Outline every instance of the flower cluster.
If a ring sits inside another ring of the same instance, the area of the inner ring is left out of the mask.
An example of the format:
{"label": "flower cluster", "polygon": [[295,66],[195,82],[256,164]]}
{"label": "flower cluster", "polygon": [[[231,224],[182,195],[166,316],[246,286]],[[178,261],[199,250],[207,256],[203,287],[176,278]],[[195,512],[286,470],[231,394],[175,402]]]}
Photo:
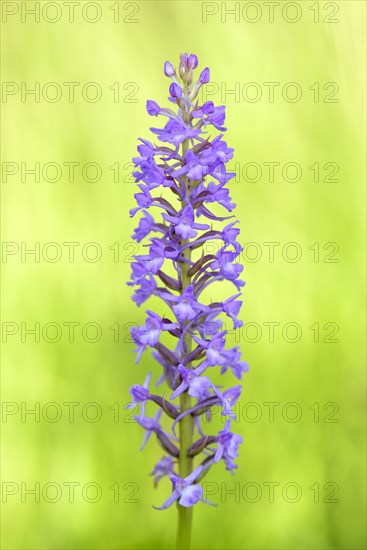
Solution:
{"label": "flower cluster", "polygon": [[[226,184],[235,174],[226,170],[226,165],[233,156],[233,151],[224,140],[225,106],[216,107],[210,100],[200,105],[198,97],[201,87],[209,82],[210,72],[206,67],[195,82],[194,72],[198,64],[197,56],[184,53],[180,58],[178,72],[168,60],[164,66],[164,74],[170,78],[169,100],[177,109],[161,107],[154,101],[147,101],[147,113],[153,117],[160,115],[167,119],[163,128],[150,128],[160,144],[141,139],[137,149],[139,154],[133,161],[136,168],[133,174],[140,190],[135,196],[137,206],[130,211],[132,217],[139,212],[141,217],[133,236],[138,243],[144,241],[144,253],[134,256],[130,286],[136,287],[132,298],[140,307],[152,294],[163,302],[158,314],[148,309],[145,324],[131,330],[137,353],[137,363],[148,347],[164,371],[157,384],[166,383],[169,388],[169,399],[154,393],[149,389],[151,373],[142,385],[134,385],[130,390],[134,407],[140,403],[140,413],[134,418],[145,431],[144,445],[153,432],[166,454],[153,469],[156,484],[163,476],[169,476],[174,491],[160,509],[164,509],[177,501],[182,507],[190,507],[203,499],[203,490],[199,482],[213,464],[223,460],[230,473],[237,467],[235,463],[242,437],[231,432],[231,420],[235,419],[233,408],[240,396],[241,384],[223,390],[212,382],[211,375],[218,366],[222,375],[229,370],[239,381],[248,369],[247,363],[242,361],[239,347],[226,347],[226,331],[223,326],[223,317],[227,316],[235,329],[243,324],[237,317],[242,304],[240,291],[244,283],[240,278],[243,267],[237,260],[242,249],[237,240],[239,229],[232,213],[235,207]],[[220,405],[226,426],[215,435],[204,435],[202,427],[203,414],[209,421],[211,407]],[[210,287],[224,281],[232,283],[235,293],[222,301],[210,301]],[[154,402],[159,411],[154,418],[146,416],[146,401]],[[161,425],[162,414],[172,420],[172,428],[167,431]],[[193,462],[200,455],[204,458],[195,469]],[[207,241],[212,241],[210,253],[206,253]],[[181,428],[176,436],[176,425]]]}

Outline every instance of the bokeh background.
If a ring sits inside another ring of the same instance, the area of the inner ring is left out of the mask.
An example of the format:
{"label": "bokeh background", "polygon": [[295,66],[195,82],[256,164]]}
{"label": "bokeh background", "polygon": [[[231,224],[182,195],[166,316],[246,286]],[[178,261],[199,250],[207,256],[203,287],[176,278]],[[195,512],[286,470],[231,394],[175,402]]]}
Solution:
{"label": "bokeh background", "polygon": [[[136,251],[129,239],[136,221],[129,218],[135,187],[130,175],[137,137],[148,137],[151,121],[144,110],[147,97],[165,103],[169,83],[161,69],[166,58],[176,63],[180,52],[196,52],[202,67],[210,65],[213,83],[211,99],[227,105],[227,140],[236,151],[237,180],[230,184],[242,230],[246,284],[243,312],[246,332],[229,337],[239,344],[251,368],[245,379],[237,430],[245,438],[235,478],[219,466],[207,475],[207,495],[218,507],[199,505],[195,508],[194,548],[217,549],[365,548],[364,284],[364,39],[365,3],[360,1],[279,3],[271,23],[267,3],[170,1],[116,2],[77,2],[73,21],[65,2],[2,2],[3,259],[3,347],[2,388],[3,489],[2,544],[3,549],[125,549],[172,548],[175,536],[176,510],[154,511],[171,490],[167,479],[155,490],[149,473],[162,454],[153,438],[144,453],[138,452],[143,433],[125,409],[130,384],[142,382],[148,369],[159,372],[148,356],[136,367],[128,330],[130,323],[143,323],[144,311],[134,306],[128,286],[131,256]],[[40,84],[40,98],[24,92]],[[277,82],[272,102],[266,82]],[[295,81],[301,99],[292,102],[296,88],[284,86]],[[277,163],[273,179],[268,176],[268,162]],[[40,178],[26,172],[39,162]],[[295,162],[302,170],[299,178],[294,170],[286,164]],[[77,163],[73,179],[66,163]],[[25,253],[40,246],[39,257]],[[39,21],[27,12],[39,8]],[[39,337],[27,332],[39,324]],[[74,102],[69,99],[70,86],[75,86]],[[26,492],[39,486],[40,496]],[[94,102],[95,90],[101,90],[101,98]],[[230,16],[225,9],[241,10]],[[237,96],[225,92],[237,88]]]}

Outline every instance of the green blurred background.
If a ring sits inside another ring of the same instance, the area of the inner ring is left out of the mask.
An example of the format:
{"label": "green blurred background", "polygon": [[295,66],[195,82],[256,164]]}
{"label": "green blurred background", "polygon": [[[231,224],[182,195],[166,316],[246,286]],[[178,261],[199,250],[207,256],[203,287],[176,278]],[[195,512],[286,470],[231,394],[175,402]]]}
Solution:
{"label": "green blurred background", "polygon": [[[129,175],[138,137],[149,137],[146,98],[165,104],[168,85],[161,68],[166,58],[176,63],[181,51],[196,52],[202,67],[211,66],[213,101],[227,104],[227,141],[235,148],[238,177],[230,186],[243,232],[246,288],[242,315],[246,329],[238,341],[251,368],[245,379],[237,430],[245,438],[235,478],[219,466],[207,476],[207,494],[219,507],[195,507],[194,548],[219,549],[365,548],[364,341],[364,101],[364,1],[279,3],[271,23],[267,3],[133,2],[104,2],[75,4],[74,23],[65,2],[41,2],[39,22],[26,12],[35,2],[2,2],[3,256],[3,304],[2,431],[5,453],[2,466],[3,497],[2,542],[3,549],[66,549],[171,548],[175,538],[176,509],[156,513],[151,506],[162,503],[171,489],[166,479],[156,491],[148,474],[162,454],[153,438],[143,454],[138,452],[143,433],[125,409],[130,384],[142,382],[149,368],[158,374],[148,355],[135,367],[127,325],[144,321],[144,310],[135,308],[127,285],[133,251],[130,236],[136,221],[128,218],[136,188]],[[283,86],[295,81],[303,96],[292,103],[295,88]],[[74,102],[69,101],[67,81],[76,83]],[[39,101],[23,91],[40,85]],[[99,101],[92,102],[96,88],[83,86],[93,81],[102,94]],[[291,168],[282,169],[293,161],[303,172],[298,179]],[[40,179],[24,171],[40,163]],[[267,161],[277,163],[273,182],[269,177]],[[276,82],[274,101],[269,101],[268,82]],[[74,182],[69,176],[66,163],[76,162]],[[253,81],[263,96],[252,103],[256,89],[245,86]],[[39,342],[25,330],[40,326]],[[39,482],[40,497],[26,493]],[[40,258],[24,252],[39,245]],[[274,324],[274,338],[269,337],[269,322]],[[240,96],[225,94],[237,86]],[[39,416],[25,413],[39,406]],[[74,262],[68,255],[74,242]],[[225,9],[242,10],[229,16]],[[274,498],[269,498],[269,487],[274,487]]]}

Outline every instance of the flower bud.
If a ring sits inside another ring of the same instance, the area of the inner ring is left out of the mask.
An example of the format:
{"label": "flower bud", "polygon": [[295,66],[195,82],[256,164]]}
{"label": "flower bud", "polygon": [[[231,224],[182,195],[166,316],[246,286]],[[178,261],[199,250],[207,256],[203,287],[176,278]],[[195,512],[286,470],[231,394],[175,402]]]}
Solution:
{"label": "flower bud", "polygon": [[210,71],[208,67],[201,72],[199,79],[199,81],[201,84],[205,84],[209,82],[210,78]]}
{"label": "flower bud", "polygon": [[169,88],[169,92],[171,97],[174,98],[180,98],[182,95],[182,91],[181,87],[177,84],[176,83],[172,83]]}
{"label": "flower bud", "polygon": [[188,67],[191,69],[195,69],[198,65],[198,59],[196,55],[195,54],[191,54],[188,59]]}
{"label": "flower bud", "polygon": [[164,74],[169,77],[171,77],[175,75],[175,70],[172,64],[168,61],[166,61],[164,65]]}
{"label": "flower bud", "polygon": [[159,396],[155,395],[151,395],[150,397],[151,401],[155,402],[168,416],[174,419],[177,418],[178,414],[179,414],[175,406],[173,405],[168,401]]}
{"label": "flower bud", "polygon": [[187,69],[188,54],[187,53],[183,53],[180,58],[179,69],[179,73],[181,78],[183,78],[185,76]]}
{"label": "flower bud", "polygon": [[130,392],[134,401],[138,403],[141,402],[145,401],[149,399],[149,391],[145,388],[139,385],[135,385],[131,388]]}
{"label": "flower bud", "polygon": [[171,455],[177,458],[179,457],[179,451],[175,445],[171,442],[165,433],[161,431],[157,431],[156,434],[158,440],[163,448],[164,449]]}
{"label": "flower bud", "polygon": [[205,436],[203,437],[202,437],[197,441],[193,444],[192,444],[187,453],[187,455],[191,457],[195,456],[200,453],[208,446],[212,444],[217,442],[218,437],[216,436]]}

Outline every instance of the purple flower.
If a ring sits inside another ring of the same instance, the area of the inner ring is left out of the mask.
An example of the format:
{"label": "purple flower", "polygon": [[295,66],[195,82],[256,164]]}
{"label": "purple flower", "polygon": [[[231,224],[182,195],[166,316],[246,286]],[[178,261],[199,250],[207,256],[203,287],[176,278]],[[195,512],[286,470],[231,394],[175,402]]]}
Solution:
{"label": "purple flower", "polygon": [[167,302],[174,303],[172,307],[177,319],[181,322],[194,319],[197,315],[211,309],[206,306],[199,303],[196,299],[194,293],[194,285],[189,285],[179,296],[175,296],[171,294],[166,294],[165,297]]}
{"label": "purple flower", "polygon": [[133,328],[133,333],[134,337],[138,343],[151,346],[152,347],[158,342],[160,334],[162,330],[162,323],[160,318],[153,312],[149,312],[149,315],[144,326]]}
{"label": "purple flower", "polygon": [[209,172],[209,165],[207,160],[202,156],[195,155],[191,150],[187,150],[185,154],[185,164],[178,170],[177,170],[172,174],[176,177],[186,174],[190,179],[197,180],[201,181],[204,175]]}
{"label": "purple flower", "polygon": [[177,303],[173,306],[173,310],[176,316],[179,321],[191,320],[196,316],[199,311],[202,312],[202,307],[196,300],[194,296],[194,290],[193,285],[189,285],[184,291],[179,298],[176,298]]}
{"label": "purple flower", "polygon": [[233,322],[233,328],[235,329],[241,327],[243,324],[243,322],[237,318],[237,316],[240,310],[242,305],[242,301],[235,299],[241,295],[238,294],[231,297],[224,301],[222,306],[223,312],[227,314],[231,318]]}
{"label": "purple flower", "polygon": [[146,188],[143,189],[143,191],[155,189],[157,187],[165,184],[165,175],[164,171],[155,164],[154,160],[148,159],[150,160],[144,160],[139,164],[140,172],[133,172],[136,181],[142,181],[146,184]]}
{"label": "purple flower", "polygon": [[196,230],[209,229],[209,226],[206,224],[199,224],[195,222],[194,212],[192,207],[190,205],[186,205],[180,213],[175,216],[171,216],[167,214],[163,214],[164,219],[170,222],[174,227],[176,234],[181,237],[185,240],[194,237],[198,234]]}
{"label": "purple flower", "polygon": [[144,382],[143,386],[135,385],[130,388],[130,393],[134,401],[126,407],[129,408],[135,408],[138,403],[141,403],[140,418],[143,418],[145,414],[145,402],[149,399],[150,395],[148,388],[151,379],[152,373],[149,373],[146,378]]}
{"label": "purple flower", "polygon": [[146,104],[146,108],[149,115],[152,116],[156,116],[160,113],[160,109],[161,110],[159,106],[155,101],[149,100],[148,100]]}
{"label": "purple flower", "polygon": [[243,266],[238,263],[234,263],[238,256],[237,252],[228,251],[222,248],[216,255],[216,259],[211,265],[212,269],[218,269],[221,276],[226,279],[231,280],[237,279],[243,270]]}
{"label": "purple flower", "polygon": [[134,196],[138,204],[138,206],[130,210],[130,216],[133,217],[137,212],[143,208],[149,207],[152,204],[153,200],[147,188],[144,192],[135,194]]}
{"label": "purple flower", "polygon": [[210,147],[204,149],[202,154],[204,158],[209,158],[213,162],[219,160],[223,163],[226,163],[233,158],[233,154],[234,150],[233,148],[228,148],[227,143],[222,140],[222,134],[214,138],[210,146]]}
{"label": "purple flower", "polygon": [[235,204],[231,202],[231,199],[229,195],[229,189],[223,188],[223,184],[216,185],[212,180],[208,185],[208,195],[204,202],[214,202],[219,204],[224,207],[230,212],[235,208]]}
{"label": "purple flower", "polygon": [[232,410],[232,408],[236,403],[241,393],[241,387],[242,386],[238,385],[234,387],[227,390],[222,393],[218,389],[214,387],[214,391],[218,398],[222,407],[222,416],[230,416],[230,418],[235,419],[235,415]]}
{"label": "purple flower", "polygon": [[238,451],[239,445],[243,442],[243,438],[240,435],[234,434],[230,431],[230,420],[227,419],[224,430],[219,431],[217,438],[217,443],[218,447],[214,457],[214,462],[218,462],[219,460],[223,459],[226,465],[226,469],[230,471],[233,475],[233,470],[237,468],[237,466],[234,462],[234,459],[238,458]]}
{"label": "purple flower", "polygon": [[146,320],[145,325],[137,327],[132,327],[131,332],[134,341],[137,345],[137,356],[136,363],[140,360],[142,354],[145,350],[147,346],[154,347],[159,341],[161,332],[167,330],[171,330],[177,327],[176,323],[165,322],[155,313],[147,310],[148,316]]}
{"label": "purple flower", "polygon": [[203,400],[208,398],[210,394],[208,390],[213,386],[209,378],[205,376],[200,376],[196,374],[194,370],[189,369],[180,364],[177,369],[182,381],[176,390],[171,394],[171,400],[175,399],[182,393],[186,390],[188,390],[188,394],[200,400]]}
{"label": "purple flower", "polygon": [[162,266],[164,262],[165,258],[165,252],[164,245],[161,240],[155,239],[151,239],[151,243],[150,250],[148,255],[138,255],[134,258],[141,262],[142,262],[147,272],[152,272],[150,273],[156,274]]}
{"label": "purple flower", "polygon": [[217,129],[221,131],[225,131],[226,130],[223,126],[225,119],[225,106],[215,107],[212,101],[207,101],[209,102],[204,103],[202,107],[192,112],[192,116],[195,118],[200,118],[204,125],[211,124]]}
{"label": "purple flower", "polygon": [[221,374],[223,374],[230,368],[235,376],[239,379],[242,379],[242,374],[247,372],[249,369],[249,365],[244,361],[240,361],[241,355],[238,346],[227,351],[227,360],[222,366],[221,370]]}
{"label": "purple flower", "polygon": [[195,336],[192,337],[200,346],[206,350],[206,359],[205,363],[209,366],[223,365],[227,362],[228,358],[228,352],[224,349],[226,341],[224,336],[226,333],[225,331],[215,335],[209,340],[205,341]]}
{"label": "purple flower", "polygon": [[[136,289],[132,297],[133,301],[135,301],[138,306],[142,305],[147,299],[157,292],[157,284],[154,278],[150,275],[142,280],[140,284],[141,284],[140,288]],[[138,263],[134,265],[139,265]]]}
{"label": "purple flower", "polygon": [[152,160],[155,154],[155,149],[151,142],[148,141],[143,139],[139,140],[143,143],[137,147],[140,157],[134,157],[133,160],[134,164],[137,165],[141,164],[144,160]]}
{"label": "purple flower", "polygon": [[218,433],[217,441],[218,445],[217,451],[215,455],[215,462],[217,462],[224,456],[222,455],[228,456],[233,459],[238,457],[238,448],[244,439],[240,436],[232,433],[230,430],[231,421],[227,420],[225,424],[225,428]]}
{"label": "purple flower", "polygon": [[170,480],[172,481],[173,491],[171,495],[161,507],[154,507],[158,510],[165,510],[178,500],[179,504],[184,507],[190,507],[200,501],[202,501],[211,504],[203,499],[203,490],[201,486],[194,483],[204,468],[202,466],[198,466],[191,474],[184,478],[173,475],[170,476]]}
{"label": "purple flower", "polygon": [[237,222],[232,222],[223,229],[222,234],[223,241],[228,245],[229,244],[234,245],[235,249],[238,244],[237,242],[237,238],[240,232],[239,228],[234,227],[235,223]]}
{"label": "purple flower", "polygon": [[147,212],[143,211],[144,216],[140,219],[138,228],[136,228],[132,237],[134,239],[138,242],[141,242],[153,230],[156,225],[153,216]]}

